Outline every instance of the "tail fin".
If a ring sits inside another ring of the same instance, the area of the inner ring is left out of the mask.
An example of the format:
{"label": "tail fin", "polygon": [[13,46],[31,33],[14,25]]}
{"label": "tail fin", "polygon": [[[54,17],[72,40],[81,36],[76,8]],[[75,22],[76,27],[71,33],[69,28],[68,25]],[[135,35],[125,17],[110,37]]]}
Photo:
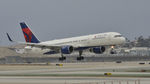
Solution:
{"label": "tail fin", "polygon": [[23,22],[21,22],[20,25],[22,29],[24,36],[24,37],[26,41],[26,42],[33,43],[40,43],[40,42],[35,36],[27,25]]}

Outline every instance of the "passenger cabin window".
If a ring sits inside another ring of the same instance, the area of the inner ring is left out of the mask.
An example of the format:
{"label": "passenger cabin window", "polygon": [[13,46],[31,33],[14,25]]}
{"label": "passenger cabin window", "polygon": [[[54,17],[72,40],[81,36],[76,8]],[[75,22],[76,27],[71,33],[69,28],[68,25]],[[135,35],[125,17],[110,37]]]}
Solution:
{"label": "passenger cabin window", "polygon": [[113,37],[122,37],[122,35],[116,35]]}

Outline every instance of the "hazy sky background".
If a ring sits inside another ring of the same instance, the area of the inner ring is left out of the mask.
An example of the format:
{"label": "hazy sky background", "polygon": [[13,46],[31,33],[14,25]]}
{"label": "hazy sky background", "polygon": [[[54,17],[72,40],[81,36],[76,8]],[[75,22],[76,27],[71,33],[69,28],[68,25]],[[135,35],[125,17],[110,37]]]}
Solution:
{"label": "hazy sky background", "polygon": [[24,38],[21,30],[19,24],[19,22],[26,22],[40,40],[43,41],[62,38],[67,37],[77,36],[97,33],[104,32],[108,32],[112,31],[115,32],[119,32],[131,40],[138,36],[142,35],[146,37],[150,36],[150,0],[0,0],[0,45],[7,45],[11,43],[8,41],[5,33],[8,32],[11,36],[14,39],[20,41],[24,41]]}

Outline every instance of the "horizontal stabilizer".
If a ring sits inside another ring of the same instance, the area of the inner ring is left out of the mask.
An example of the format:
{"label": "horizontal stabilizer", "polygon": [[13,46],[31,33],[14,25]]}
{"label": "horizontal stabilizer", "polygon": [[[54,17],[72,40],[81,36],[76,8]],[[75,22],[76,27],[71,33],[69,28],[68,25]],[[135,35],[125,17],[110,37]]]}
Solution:
{"label": "horizontal stabilizer", "polygon": [[14,42],[13,41],[10,37],[8,33],[6,33],[8,38],[10,42]]}

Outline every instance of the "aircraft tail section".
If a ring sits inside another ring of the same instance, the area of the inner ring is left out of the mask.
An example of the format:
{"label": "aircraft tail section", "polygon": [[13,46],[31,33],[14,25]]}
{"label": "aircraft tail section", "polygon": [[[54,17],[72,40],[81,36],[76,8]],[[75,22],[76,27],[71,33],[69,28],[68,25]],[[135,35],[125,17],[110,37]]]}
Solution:
{"label": "aircraft tail section", "polygon": [[40,43],[40,42],[32,32],[29,27],[24,23],[26,22],[21,22],[20,25],[22,29],[24,36],[24,37],[26,41],[26,42],[31,43]]}

